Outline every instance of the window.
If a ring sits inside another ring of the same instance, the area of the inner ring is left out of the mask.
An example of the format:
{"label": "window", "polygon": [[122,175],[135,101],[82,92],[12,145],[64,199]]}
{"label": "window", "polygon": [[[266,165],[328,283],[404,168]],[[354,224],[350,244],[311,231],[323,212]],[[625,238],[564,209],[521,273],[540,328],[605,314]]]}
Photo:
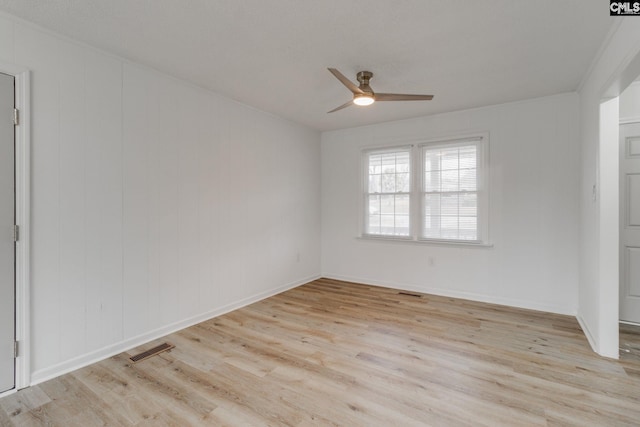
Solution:
{"label": "window", "polygon": [[365,204],[367,208],[365,233],[369,235],[394,236],[410,236],[410,202],[411,180],[411,156],[410,147],[406,148],[371,152],[366,155],[367,167],[367,187],[365,197]]}
{"label": "window", "polygon": [[424,176],[422,188],[423,196],[422,202],[423,210],[423,217],[421,238],[469,241],[478,241],[478,147],[476,142],[466,141],[459,144],[429,145],[422,147],[422,153]]}
{"label": "window", "polygon": [[429,241],[480,244],[487,243],[488,220],[487,215],[488,192],[486,175],[488,137],[485,135],[427,142],[410,146],[364,151],[365,178],[364,205],[364,236],[398,238],[419,241]]}

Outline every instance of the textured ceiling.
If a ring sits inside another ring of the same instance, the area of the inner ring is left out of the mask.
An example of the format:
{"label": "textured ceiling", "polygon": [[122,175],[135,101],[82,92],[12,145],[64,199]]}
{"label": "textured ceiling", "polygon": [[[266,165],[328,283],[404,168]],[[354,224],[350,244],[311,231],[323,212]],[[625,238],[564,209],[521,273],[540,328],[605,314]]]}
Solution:
{"label": "textured ceiling", "polygon": [[[365,0],[40,0],[0,0],[0,10],[210,89],[244,103],[319,130],[337,129],[500,103],[575,90],[613,22],[602,0]],[[431,102],[385,102],[366,107],[351,107],[329,115],[325,112],[349,100],[350,93],[327,71],[326,67],[335,67],[354,80],[357,71],[366,69],[374,73],[371,85],[375,91],[432,94],[436,97]]]}

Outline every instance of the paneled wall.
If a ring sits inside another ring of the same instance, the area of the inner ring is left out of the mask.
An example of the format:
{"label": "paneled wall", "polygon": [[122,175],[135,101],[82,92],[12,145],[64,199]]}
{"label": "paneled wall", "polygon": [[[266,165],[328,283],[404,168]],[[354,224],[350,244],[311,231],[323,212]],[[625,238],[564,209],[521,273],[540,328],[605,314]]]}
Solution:
{"label": "paneled wall", "polygon": [[86,46],[56,36],[9,17],[0,17],[0,60],[28,67],[32,72],[32,281],[31,285],[32,381],[38,382],[149,339],[317,277],[320,271],[319,256],[320,205],[319,133],[237,103],[188,84]]}
{"label": "paneled wall", "polygon": [[[324,276],[555,312],[573,314],[577,311],[579,227],[579,190],[578,97],[574,94],[565,94],[508,104],[324,133],[322,137],[322,270]],[[493,247],[477,247],[380,241],[358,239],[359,206],[361,175],[360,163],[362,147],[404,143],[465,134],[472,132],[489,132],[489,237]]]}

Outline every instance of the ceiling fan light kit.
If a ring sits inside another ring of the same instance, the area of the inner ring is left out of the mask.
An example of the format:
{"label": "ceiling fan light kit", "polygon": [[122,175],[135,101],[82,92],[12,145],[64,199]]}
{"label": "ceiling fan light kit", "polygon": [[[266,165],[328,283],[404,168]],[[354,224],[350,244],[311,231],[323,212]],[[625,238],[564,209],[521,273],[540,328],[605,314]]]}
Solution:
{"label": "ceiling fan light kit", "polygon": [[329,71],[346,87],[352,92],[353,96],[352,100],[328,112],[331,113],[342,109],[354,104],[360,106],[372,105],[376,101],[399,101],[422,100],[429,100],[434,99],[432,95],[399,94],[387,93],[380,93],[376,94],[369,85],[369,81],[373,77],[373,73],[368,71],[362,71],[357,73],[357,80],[361,85],[357,86],[335,68],[328,68]]}
{"label": "ceiling fan light kit", "polygon": [[373,104],[375,100],[373,96],[369,94],[363,94],[359,95],[354,95],[353,103],[356,105],[361,106],[365,106]]}

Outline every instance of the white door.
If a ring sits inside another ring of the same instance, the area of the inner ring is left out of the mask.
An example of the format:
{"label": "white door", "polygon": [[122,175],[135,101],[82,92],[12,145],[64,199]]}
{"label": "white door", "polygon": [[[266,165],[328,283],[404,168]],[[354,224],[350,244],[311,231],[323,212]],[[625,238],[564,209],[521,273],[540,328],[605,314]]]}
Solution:
{"label": "white door", "polygon": [[14,77],[0,73],[0,392],[14,388],[15,382],[14,344],[15,338],[15,247],[14,236],[15,212],[14,167],[15,160],[14,149],[14,126],[13,122],[14,100]]}
{"label": "white door", "polygon": [[640,123],[620,125],[620,174],[621,178],[620,185],[620,285],[620,320],[640,324]]}

